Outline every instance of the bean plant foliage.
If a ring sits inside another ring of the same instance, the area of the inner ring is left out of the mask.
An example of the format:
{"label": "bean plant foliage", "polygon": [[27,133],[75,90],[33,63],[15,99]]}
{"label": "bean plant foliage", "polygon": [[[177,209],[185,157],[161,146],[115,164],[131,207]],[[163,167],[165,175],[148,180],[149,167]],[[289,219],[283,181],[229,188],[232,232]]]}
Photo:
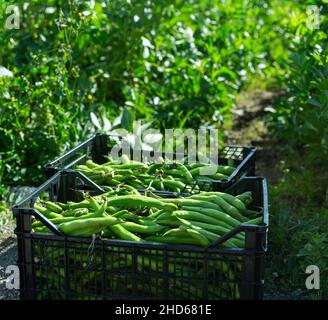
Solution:
{"label": "bean plant foliage", "polygon": [[[51,0],[47,1],[16,1],[20,14],[20,29],[7,29],[5,23],[1,24],[0,53],[0,64],[3,68],[0,77],[0,159],[3,170],[2,182],[8,184],[38,184],[42,178],[42,166],[62,152],[88,136],[95,129],[90,117],[92,113],[100,118],[113,120],[119,116],[123,110],[130,110],[136,119],[144,119],[158,129],[209,126],[223,128],[231,116],[230,110],[234,105],[234,97],[237,92],[257,79],[271,79],[282,74],[284,60],[288,57],[289,43],[297,24],[302,22],[301,12],[292,1],[273,1],[269,2],[249,1],[222,1],[218,3],[207,0],[197,1],[164,0],[152,1],[78,1]],[[1,3],[1,17],[7,17],[6,8],[10,3]],[[297,23],[292,24],[292,8],[299,12]],[[130,113],[123,113],[123,127],[127,123],[126,118]]]}
{"label": "bean plant foliage", "polygon": [[321,29],[312,34],[306,34],[302,35],[304,41],[298,50],[291,55],[290,70],[291,73],[288,82],[288,86],[286,94],[278,103],[277,112],[272,115],[271,121],[271,125],[276,137],[280,140],[288,141],[288,147],[294,149],[298,149],[305,153],[314,161],[320,162],[328,156],[328,129],[327,125],[328,119],[328,44],[327,33],[322,30],[327,30],[328,20],[326,19],[321,22]]}

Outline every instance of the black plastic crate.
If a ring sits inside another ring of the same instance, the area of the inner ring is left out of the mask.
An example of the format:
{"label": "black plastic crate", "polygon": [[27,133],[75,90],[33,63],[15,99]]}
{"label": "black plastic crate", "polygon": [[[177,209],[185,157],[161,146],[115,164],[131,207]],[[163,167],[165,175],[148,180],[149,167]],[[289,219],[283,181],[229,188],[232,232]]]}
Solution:
{"label": "black plastic crate", "polygon": [[[139,150],[135,150],[131,148],[126,149],[117,147],[117,142],[122,141],[122,137],[105,134],[96,134],[87,140],[71,150],[57,159],[45,165],[44,169],[47,178],[49,178],[59,171],[66,169],[74,169],[75,165],[85,163],[86,160],[91,159],[97,163],[101,164],[107,161],[106,157],[113,148],[117,148],[119,154],[123,151],[135,156],[142,154],[142,160],[147,160],[147,154],[151,159],[160,156],[167,156],[171,159],[180,160],[184,158],[186,154],[176,153],[167,153],[156,151],[152,152]],[[256,148],[251,146],[241,147],[243,146],[226,146],[219,151],[218,165],[227,165],[230,159],[234,161],[236,168],[232,174],[225,180],[215,180],[199,179],[191,184],[208,190],[223,191],[232,185],[243,176],[255,176]]]}
{"label": "black plastic crate", "polygon": [[[20,269],[20,289],[21,299],[181,299],[261,299],[263,295],[265,255],[267,248],[268,214],[267,186],[265,178],[245,177],[227,191],[232,194],[238,194],[247,191],[253,191],[254,206],[263,208],[264,224],[259,226],[243,224],[207,247],[202,247],[187,245],[174,245],[144,242],[140,243],[130,241],[68,237],[60,234],[59,230],[33,208],[34,201],[40,196],[48,197],[52,200],[64,202],[77,199],[80,193],[79,186],[87,186],[96,193],[100,193],[101,189],[75,172],[65,171],[56,174],[31,195],[13,208],[17,223],[16,233],[18,241],[18,265]],[[222,247],[223,242],[241,232],[245,232],[245,247],[241,249]],[[31,215],[43,221],[56,234],[32,233],[31,228]],[[162,196],[173,196],[173,194],[163,192]]]}

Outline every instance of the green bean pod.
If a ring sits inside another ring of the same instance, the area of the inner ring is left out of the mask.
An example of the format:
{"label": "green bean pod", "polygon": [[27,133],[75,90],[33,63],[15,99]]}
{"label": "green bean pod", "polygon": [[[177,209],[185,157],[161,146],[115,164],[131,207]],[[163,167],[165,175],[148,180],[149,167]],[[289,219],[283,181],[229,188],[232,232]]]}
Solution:
{"label": "green bean pod", "polygon": [[97,233],[106,228],[122,222],[122,220],[109,216],[105,216],[107,217],[97,218],[81,219],[74,221],[61,223],[58,227],[65,235],[72,236],[79,236],[86,237],[90,236],[95,233]]}
{"label": "green bean pod", "polygon": [[196,207],[187,206],[183,206],[182,209],[184,210],[198,212],[210,217],[214,218],[225,223],[225,224],[234,228],[240,225],[240,221],[237,220],[233,218],[229,215],[224,212],[217,210],[208,208]]}
{"label": "green bean pod", "polygon": [[220,208],[217,204],[207,201],[203,200],[190,199],[189,197],[187,198],[163,198],[162,201],[165,202],[169,202],[181,206],[189,206],[198,207],[209,208],[217,210],[221,210],[221,206]]}
{"label": "green bean pod", "polygon": [[163,164],[159,163],[155,163],[151,165],[150,165],[148,169],[147,168],[147,173],[150,174],[152,174],[157,170],[163,167]]}
{"label": "green bean pod", "polygon": [[231,205],[225,200],[219,196],[215,198],[214,202],[218,205],[228,214],[235,219],[242,222],[243,218],[240,212],[236,208]]}
{"label": "green bean pod", "polygon": [[131,163],[127,164],[122,164],[110,165],[111,168],[118,169],[147,169],[147,165],[143,163]]}
{"label": "green bean pod", "polygon": [[[188,222],[192,223],[192,224],[201,228],[205,230],[209,231],[218,235],[218,236],[222,236],[226,234],[231,231],[231,227],[230,230],[228,225],[228,228],[227,228],[220,225],[215,225],[201,222],[192,220],[188,220]],[[240,238],[238,239],[243,240],[246,238],[241,234],[236,234],[236,238]],[[187,221],[186,219],[185,221]]]}
{"label": "green bean pod", "polygon": [[142,239],[126,229],[120,225],[116,224],[109,227],[109,228],[119,239],[123,240],[134,241],[138,242],[142,241]]}
{"label": "green bean pod", "polygon": [[113,217],[120,218],[125,214],[130,212],[129,211],[125,209],[121,210],[120,210],[110,215]]}
{"label": "green bean pod", "polygon": [[45,217],[50,218],[48,219],[59,217],[57,218],[61,217],[61,215],[57,213],[53,212],[52,212],[48,209],[44,207],[40,206],[36,204],[34,205],[34,209],[35,209],[45,216]]}
{"label": "green bean pod", "polygon": [[108,199],[108,204],[114,206],[135,207],[154,207],[159,209],[163,209],[167,211],[172,211],[178,208],[177,207],[176,205],[171,203],[166,203],[161,200],[144,196],[134,195],[127,195],[125,196],[119,196],[111,198]]}
{"label": "green bean pod", "polygon": [[179,228],[171,229],[164,234],[163,237],[167,237],[174,236],[178,238],[181,237],[190,237],[198,241],[198,244],[202,246],[207,246],[210,242],[205,236],[196,230],[189,228],[183,227],[185,226],[180,226]]}
{"label": "green bean pod", "polygon": [[209,241],[214,241],[218,239],[219,237],[218,235],[202,228],[198,226],[197,226],[191,222],[181,218],[178,218],[180,222],[181,222],[183,226],[193,229],[204,235]]}
{"label": "green bean pod", "polygon": [[229,176],[234,172],[236,168],[232,166],[225,166],[219,165],[217,168],[217,172],[218,172],[225,175]]}
{"label": "green bean pod", "polygon": [[215,196],[219,196],[222,198],[231,205],[237,209],[241,212],[245,211],[247,209],[244,203],[239,199],[230,194],[226,193],[218,192],[207,192],[203,194],[206,195]]}
{"label": "green bean pod", "polygon": [[96,211],[100,209],[101,207],[101,205],[97,202],[99,201],[96,201],[95,197],[89,197],[88,200],[91,208]]}
{"label": "green bean pod", "polygon": [[180,170],[182,174],[185,178],[186,180],[190,182],[193,181],[193,176],[190,171],[186,168],[186,166],[180,163],[177,163],[178,170]]}
{"label": "green bean pod", "polygon": [[252,192],[245,192],[241,194],[236,196],[236,198],[242,201],[245,205],[246,206],[250,205],[252,202]]}
{"label": "green bean pod", "polygon": [[63,212],[62,215],[64,217],[76,217],[81,216],[87,214],[88,214],[89,210],[86,208],[78,208],[76,209],[71,209]]}
{"label": "green bean pod", "polygon": [[173,218],[167,219],[169,218],[165,219],[156,220],[157,224],[165,226],[173,227],[177,227],[181,225],[181,224],[176,217],[171,217]]}
{"label": "green bean pod", "polygon": [[263,217],[259,217],[251,220],[246,221],[245,224],[250,224],[259,225],[263,223]]}
{"label": "green bean pod", "polygon": [[196,211],[178,210],[173,212],[177,217],[182,218],[188,220],[193,220],[202,222],[215,225],[221,225],[222,227],[222,221],[206,215]]}
{"label": "green bean pod", "polygon": [[89,159],[90,160],[87,160],[85,164],[88,168],[93,169],[97,168],[99,165],[94,162],[93,161]]}
{"label": "green bean pod", "polygon": [[60,214],[63,210],[60,206],[53,202],[47,201],[44,202],[44,203],[47,209],[48,209],[53,212]]}
{"label": "green bean pod", "polygon": [[164,229],[164,227],[159,225],[143,225],[132,222],[124,222],[120,225],[123,227],[127,230],[134,233],[145,234],[151,235],[160,232]]}
{"label": "green bean pod", "polygon": [[89,208],[91,209],[92,208],[88,200],[84,200],[80,202],[70,202],[72,201],[67,202],[69,210],[70,209],[74,209]]}
{"label": "green bean pod", "polygon": [[185,184],[179,181],[172,180],[168,180],[166,179],[162,181],[164,182],[163,183],[164,187],[175,189],[177,189],[173,191],[180,192],[180,190],[184,189],[185,188]]}
{"label": "green bean pod", "polygon": [[186,166],[189,170],[189,172],[192,168],[193,169],[205,166],[207,164],[203,164],[198,162],[194,162],[194,163],[187,164]]}

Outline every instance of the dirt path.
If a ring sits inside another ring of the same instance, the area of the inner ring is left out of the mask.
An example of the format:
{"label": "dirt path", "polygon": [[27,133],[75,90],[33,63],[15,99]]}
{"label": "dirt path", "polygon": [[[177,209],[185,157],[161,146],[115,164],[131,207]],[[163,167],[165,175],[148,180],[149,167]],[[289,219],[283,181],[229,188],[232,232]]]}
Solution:
{"label": "dirt path", "polygon": [[270,184],[274,184],[280,179],[281,175],[277,165],[279,163],[279,159],[275,149],[275,144],[271,139],[266,125],[265,118],[275,106],[274,105],[274,101],[281,93],[277,91],[272,91],[257,90],[249,92],[245,92],[239,95],[237,99],[237,107],[233,110],[234,118],[233,127],[228,133],[228,144],[245,145],[252,145],[257,147],[256,174],[258,175],[267,177]]}
{"label": "dirt path", "polygon": [[[282,177],[282,173],[279,168],[280,156],[277,151],[275,143],[271,139],[266,123],[265,118],[275,107],[275,99],[280,96],[281,92],[271,91],[256,90],[249,92],[245,92],[240,95],[237,100],[237,106],[234,111],[234,120],[232,129],[228,133],[229,139],[227,143],[241,145],[252,145],[257,147],[256,168],[256,175],[263,176],[267,178],[269,186],[275,185]],[[264,300],[293,300],[299,298],[287,293],[273,292],[264,292]]]}

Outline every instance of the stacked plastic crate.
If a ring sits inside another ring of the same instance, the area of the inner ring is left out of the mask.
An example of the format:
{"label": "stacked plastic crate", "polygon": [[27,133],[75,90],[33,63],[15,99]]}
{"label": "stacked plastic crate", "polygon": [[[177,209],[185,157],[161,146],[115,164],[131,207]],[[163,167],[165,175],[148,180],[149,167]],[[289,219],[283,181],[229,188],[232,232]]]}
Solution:
{"label": "stacked plastic crate", "polygon": [[[254,208],[260,208],[263,216],[263,223],[259,225],[242,224],[206,247],[147,242],[137,242],[99,238],[67,237],[48,219],[34,208],[35,202],[41,197],[64,203],[77,200],[82,193],[99,194],[104,193],[104,188],[76,170],[76,166],[90,159],[97,163],[107,162],[107,156],[120,138],[103,134],[97,134],[59,158],[44,167],[48,180],[30,196],[14,207],[14,214],[17,220],[18,256],[18,264],[20,268],[20,287],[22,299],[184,299],[261,299],[263,295],[265,256],[267,249],[268,219],[268,205],[267,186],[265,178],[255,176],[256,149],[252,147],[226,146],[219,154],[218,164],[226,165],[233,159],[236,169],[225,180],[197,180],[192,183],[197,189],[219,191],[235,195],[248,191],[252,191]],[[230,248],[222,245],[231,238],[240,233],[246,234],[244,248]],[[51,232],[41,233],[32,231],[32,219],[40,220]],[[157,191],[157,195],[164,197],[172,197],[177,196],[170,191]],[[178,154],[170,154],[174,158],[178,158]],[[188,196],[184,193],[179,196]]]}

